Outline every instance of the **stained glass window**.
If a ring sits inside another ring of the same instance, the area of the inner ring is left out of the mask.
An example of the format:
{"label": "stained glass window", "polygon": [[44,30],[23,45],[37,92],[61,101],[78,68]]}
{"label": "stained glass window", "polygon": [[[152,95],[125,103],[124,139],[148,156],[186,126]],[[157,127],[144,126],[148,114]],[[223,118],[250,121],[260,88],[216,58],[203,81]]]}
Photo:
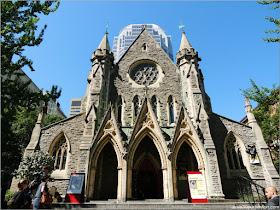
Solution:
{"label": "stained glass window", "polygon": [[149,63],[144,63],[137,65],[131,72],[131,77],[137,84],[142,85],[148,86],[153,84],[157,81],[159,73],[159,72],[155,64]]}
{"label": "stained glass window", "polygon": [[55,162],[54,168],[57,170],[64,170],[66,165],[67,155],[68,152],[67,147],[68,149],[67,143],[65,137],[66,136],[62,136],[56,143],[56,144],[53,150],[52,154],[53,158],[54,156]]}

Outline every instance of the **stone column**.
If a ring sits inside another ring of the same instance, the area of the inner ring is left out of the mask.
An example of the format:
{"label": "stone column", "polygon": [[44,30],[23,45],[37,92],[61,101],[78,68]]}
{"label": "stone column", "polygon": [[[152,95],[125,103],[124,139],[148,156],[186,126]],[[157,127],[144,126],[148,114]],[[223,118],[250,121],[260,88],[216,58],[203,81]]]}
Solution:
{"label": "stone column", "polygon": [[127,198],[132,198],[132,170],[131,168],[127,170]]}
{"label": "stone column", "polygon": [[169,198],[168,182],[168,175],[167,168],[163,168],[162,170],[163,178],[163,187],[164,199],[168,200]]}
{"label": "stone column", "polygon": [[121,200],[122,202],[126,201],[127,195],[127,162],[125,161],[123,161],[122,173],[121,180],[121,187],[122,185],[121,192]]}
{"label": "stone column", "polygon": [[119,168],[117,168],[118,172],[118,181],[117,196],[117,200],[122,200],[122,168],[117,167]]}
{"label": "stone column", "polygon": [[173,179],[173,175],[172,164],[170,160],[168,158],[167,160],[167,169],[168,177],[167,175],[168,183],[168,200],[173,201],[174,201],[174,192]]}
{"label": "stone column", "polygon": [[94,190],[95,178],[95,174],[96,170],[95,168],[91,168],[89,179],[89,185],[88,196],[91,200],[93,197]]}
{"label": "stone column", "polygon": [[173,176],[173,183],[174,195],[174,199],[178,199],[178,195],[177,180],[177,170],[176,172],[177,168],[173,168],[172,170]]}

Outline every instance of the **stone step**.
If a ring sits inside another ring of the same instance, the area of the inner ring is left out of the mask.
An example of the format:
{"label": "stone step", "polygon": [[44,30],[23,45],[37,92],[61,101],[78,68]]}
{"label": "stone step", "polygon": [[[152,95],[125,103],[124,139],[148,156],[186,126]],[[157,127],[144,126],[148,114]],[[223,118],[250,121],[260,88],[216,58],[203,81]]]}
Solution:
{"label": "stone step", "polygon": [[[172,202],[168,201],[146,200],[144,201],[129,201],[118,203],[115,201],[93,201],[79,204],[63,203],[52,204],[49,208],[56,209],[94,209],[98,210],[111,209],[121,209],[125,210],[127,209],[140,210],[159,209],[163,210],[180,209],[196,209],[194,210],[201,209],[232,209],[247,208],[251,208],[250,203],[244,202],[234,202],[226,201],[222,202],[196,203],[189,203],[186,201],[176,201]],[[251,207],[254,208],[254,206]]]}

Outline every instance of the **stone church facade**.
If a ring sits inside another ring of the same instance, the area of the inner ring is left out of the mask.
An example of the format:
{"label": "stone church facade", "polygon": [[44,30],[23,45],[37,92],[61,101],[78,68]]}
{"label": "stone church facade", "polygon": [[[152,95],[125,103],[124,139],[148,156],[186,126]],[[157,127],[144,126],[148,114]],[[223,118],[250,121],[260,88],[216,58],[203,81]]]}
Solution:
{"label": "stone church facade", "polygon": [[[272,185],[279,186],[279,176],[272,163],[269,151],[254,117],[249,101],[245,99],[245,108],[249,121],[249,125],[239,123],[212,112],[210,99],[206,93],[204,87],[203,76],[198,64],[200,59],[196,50],[192,47],[183,32],[180,48],[177,54],[175,64],[147,31],[145,27],[136,39],[118,62],[114,65],[114,57],[109,45],[106,33],[98,48],[93,52],[91,60],[92,66],[87,79],[87,89],[82,101],[82,113],[58,122],[47,127],[41,128],[41,123],[44,117],[44,112],[40,113],[29,144],[26,149],[25,156],[30,156],[37,148],[55,157],[55,170],[52,174],[54,181],[49,183],[49,187],[54,185],[61,194],[65,195],[71,173],[85,173],[85,195],[87,200],[117,199],[123,201],[130,199],[163,199],[170,200],[187,198],[187,190],[188,184],[186,178],[187,171],[199,171],[203,173],[208,198],[231,198],[236,197],[236,175],[242,175],[252,179],[263,186]],[[255,146],[260,163],[254,164],[250,163],[250,154],[245,151],[251,146]]]}

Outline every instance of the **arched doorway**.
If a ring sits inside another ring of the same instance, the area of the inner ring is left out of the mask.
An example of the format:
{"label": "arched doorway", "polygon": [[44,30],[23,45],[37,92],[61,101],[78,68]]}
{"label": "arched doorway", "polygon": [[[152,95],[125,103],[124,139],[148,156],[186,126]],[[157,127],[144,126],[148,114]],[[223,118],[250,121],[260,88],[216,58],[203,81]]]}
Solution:
{"label": "arched doorway", "polygon": [[188,186],[187,175],[187,171],[198,171],[198,164],[195,156],[191,148],[185,141],[181,146],[177,156],[177,170],[176,168],[177,181],[178,199],[185,199],[187,198]]}
{"label": "arched doorway", "polygon": [[116,199],[117,197],[118,172],[117,167],[118,167],[117,158],[115,151],[111,143],[108,142],[103,148],[103,149],[98,158],[96,174],[94,175],[96,176],[94,186],[94,190],[93,199],[98,200]]}
{"label": "arched doorway", "polygon": [[133,164],[132,183],[132,199],[163,199],[163,179],[162,174],[160,157],[156,147],[151,139],[147,136],[142,139],[142,140],[137,149],[135,153]]}

